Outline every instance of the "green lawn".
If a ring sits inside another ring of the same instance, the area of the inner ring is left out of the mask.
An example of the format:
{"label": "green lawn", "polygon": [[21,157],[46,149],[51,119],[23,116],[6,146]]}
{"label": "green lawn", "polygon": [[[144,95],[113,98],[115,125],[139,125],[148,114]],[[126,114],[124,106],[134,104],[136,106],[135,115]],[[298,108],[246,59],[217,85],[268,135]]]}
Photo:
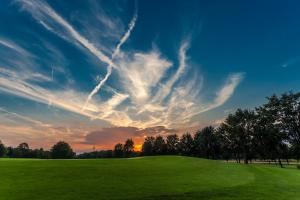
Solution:
{"label": "green lawn", "polygon": [[129,159],[69,160],[44,160],[22,159],[0,159],[0,199],[10,200],[11,199],[30,200],[34,199],[38,200],[45,199],[53,200],[64,199],[73,200],[114,199],[133,199],[138,200],[149,199],[216,199],[220,200],[245,199],[276,199],[280,200],[287,199],[300,199],[300,171],[295,168],[288,168],[282,169],[273,166],[259,165],[246,165],[230,163],[225,163],[221,161],[212,161],[203,159],[174,156],[159,156],[153,157]]}

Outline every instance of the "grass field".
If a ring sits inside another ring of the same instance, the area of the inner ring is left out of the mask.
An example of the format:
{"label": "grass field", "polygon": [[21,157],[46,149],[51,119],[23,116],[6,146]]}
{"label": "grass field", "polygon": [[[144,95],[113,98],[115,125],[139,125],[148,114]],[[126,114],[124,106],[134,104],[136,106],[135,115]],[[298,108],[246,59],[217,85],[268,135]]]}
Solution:
{"label": "grass field", "polygon": [[113,199],[132,199],[136,200],[165,199],[216,199],[220,200],[245,199],[276,199],[280,200],[287,199],[300,199],[300,171],[295,168],[288,168],[282,169],[273,166],[259,165],[242,165],[231,163],[225,163],[221,161],[213,161],[195,158],[172,156],[162,156],[160,157],[152,157],[129,159],[75,160],[44,160],[22,159],[0,159],[0,199],[10,200],[15,199],[25,200],[42,199],[57,200],[61,199],[76,200]]}

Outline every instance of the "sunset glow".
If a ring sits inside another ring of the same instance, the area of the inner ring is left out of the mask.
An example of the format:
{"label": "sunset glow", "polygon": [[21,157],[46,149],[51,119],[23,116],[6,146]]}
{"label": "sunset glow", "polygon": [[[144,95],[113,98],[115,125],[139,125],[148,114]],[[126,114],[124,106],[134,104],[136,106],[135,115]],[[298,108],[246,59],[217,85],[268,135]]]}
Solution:
{"label": "sunset glow", "polygon": [[135,144],[134,147],[134,151],[140,152],[142,149],[142,144]]}

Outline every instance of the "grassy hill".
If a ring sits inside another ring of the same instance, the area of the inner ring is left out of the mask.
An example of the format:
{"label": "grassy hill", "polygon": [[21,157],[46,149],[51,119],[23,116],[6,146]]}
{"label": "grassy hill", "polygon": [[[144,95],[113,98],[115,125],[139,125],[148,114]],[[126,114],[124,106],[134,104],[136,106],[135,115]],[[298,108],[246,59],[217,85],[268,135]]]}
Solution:
{"label": "grassy hill", "polygon": [[160,156],[156,157],[151,157],[127,159],[78,160],[44,160],[22,159],[0,159],[0,199],[10,200],[13,199],[27,200],[38,199],[57,199],[79,200],[87,199],[91,200],[96,199],[133,199],[137,200],[164,199],[204,199],[208,200],[243,199],[300,199],[300,170],[293,168],[289,168],[281,169],[273,166],[253,165],[248,166],[209,160],[194,158],[174,156]]}

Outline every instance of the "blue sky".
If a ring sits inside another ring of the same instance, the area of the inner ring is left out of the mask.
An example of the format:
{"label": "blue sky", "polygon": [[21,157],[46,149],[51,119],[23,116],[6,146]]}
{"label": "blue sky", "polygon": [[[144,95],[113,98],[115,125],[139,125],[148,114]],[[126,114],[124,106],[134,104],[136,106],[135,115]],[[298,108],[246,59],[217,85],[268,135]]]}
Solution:
{"label": "blue sky", "polygon": [[264,102],[267,95],[300,90],[299,68],[300,62],[300,3],[296,1],[174,1],[145,0],[135,1],[58,1],[9,0],[0,2],[0,15],[0,139],[12,146],[24,141],[36,147],[42,146],[47,148],[58,140],[65,140],[71,143],[77,151],[91,150],[94,145],[100,149],[110,148],[115,142],[120,142],[129,137],[140,143],[146,135],[167,134],[172,132],[181,133],[186,130],[192,131],[206,125],[216,125],[237,108],[252,108]]}

